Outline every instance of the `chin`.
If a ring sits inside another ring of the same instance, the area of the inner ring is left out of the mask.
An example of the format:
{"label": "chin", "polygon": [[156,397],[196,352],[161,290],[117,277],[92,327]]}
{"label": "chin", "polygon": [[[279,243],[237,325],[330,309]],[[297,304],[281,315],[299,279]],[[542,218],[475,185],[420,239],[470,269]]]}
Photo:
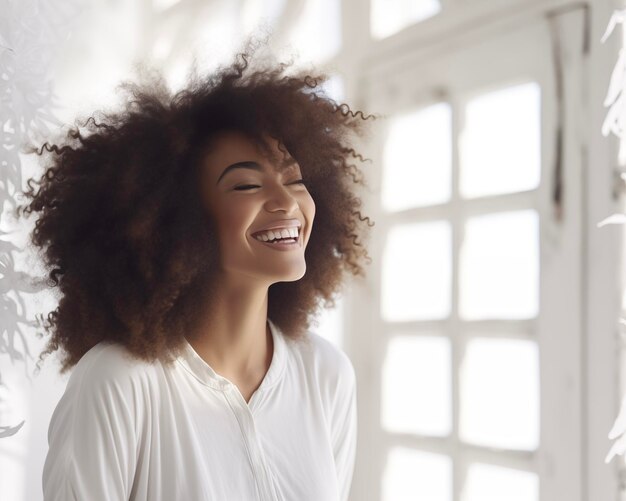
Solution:
{"label": "chin", "polygon": [[297,281],[304,277],[306,273],[306,267],[304,268],[298,272],[290,273],[289,274],[285,274],[283,278],[275,281],[278,282],[292,282]]}

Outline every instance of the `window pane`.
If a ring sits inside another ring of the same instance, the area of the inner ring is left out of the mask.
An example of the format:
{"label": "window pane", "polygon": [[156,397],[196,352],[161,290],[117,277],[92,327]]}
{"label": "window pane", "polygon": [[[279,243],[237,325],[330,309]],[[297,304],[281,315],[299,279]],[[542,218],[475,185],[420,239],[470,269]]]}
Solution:
{"label": "window pane", "polygon": [[468,468],[468,474],[465,487],[462,492],[462,501],[539,501],[539,480],[537,474],[498,466],[475,463]]}
{"label": "window pane", "polygon": [[466,319],[502,318],[513,319],[533,317],[537,315],[539,302],[539,220],[535,210],[524,210],[496,213],[469,218],[465,226],[465,235],[461,250],[460,261],[460,316]]}
{"label": "window pane", "polygon": [[450,106],[446,103],[439,103],[422,109],[392,118],[388,136],[384,146],[383,157],[382,204],[385,209],[391,211],[446,202],[450,199],[451,183],[451,117]]}
{"label": "window pane", "polygon": [[539,401],[540,397],[539,354],[537,344],[533,341],[514,339],[493,339],[479,338],[469,342],[461,369],[460,380],[460,417],[459,436],[464,441],[480,445],[514,449],[533,450],[539,445]]}
{"label": "window pane", "polygon": [[289,26],[289,40],[304,62],[322,63],[335,55],[341,47],[341,5],[339,0],[303,0],[304,5],[294,23]]}
{"label": "window pane", "polygon": [[439,0],[372,0],[370,6],[370,26],[372,37],[380,39],[390,36],[411,25],[424,20],[435,15],[441,11],[441,6]]}
{"label": "window pane", "polygon": [[447,221],[395,225],[390,229],[383,253],[382,268],[381,314],[384,319],[390,321],[399,321],[446,318],[450,312],[451,280],[451,228]]}
{"label": "window pane", "polygon": [[451,348],[449,339],[435,336],[402,336],[393,336],[389,343],[382,371],[382,389],[381,420],[383,427],[392,432],[403,432],[427,435],[444,436],[449,434],[452,426],[451,363]]}
{"label": "window pane", "polygon": [[448,456],[418,451],[402,447],[394,447],[388,453],[382,481],[383,501],[414,501],[418,500],[431,501],[452,501],[453,497],[452,491],[453,481],[452,461]]}
{"label": "window pane", "polygon": [[541,160],[540,141],[541,106],[540,87],[536,82],[525,84],[487,93],[471,100],[467,103],[465,111],[465,126],[460,138],[460,192],[463,197],[474,197],[502,193],[516,192],[535,188],[539,185]]}

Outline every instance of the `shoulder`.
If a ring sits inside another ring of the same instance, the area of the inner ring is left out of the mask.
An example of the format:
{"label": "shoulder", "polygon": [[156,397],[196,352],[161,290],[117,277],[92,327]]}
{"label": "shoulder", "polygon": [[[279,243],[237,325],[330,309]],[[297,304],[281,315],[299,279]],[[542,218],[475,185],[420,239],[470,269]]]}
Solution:
{"label": "shoulder", "polygon": [[343,350],[324,337],[310,330],[308,336],[310,341],[311,353],[317,363],[325,372],[338,378],[344,378],[353,379],[355,375],[354,367],[350,358]]}
{"label": "shoulder", "polygon": [[340,348],[324,337],[312,331],[308,331],[305,339],[299,343],[299,355],[302,359],[302,363],[306,368],[306,372],[316,379],[321,391],[332,399],[345,397],[353,391],[356,385],[356,378],[354,366],[348,355]]}
{"label": "shoulder", "polygon": [[128,499],[139,441],[143,439],[147,413],[143,391],[144,381],[150,365],[134,358],[123,345],[107,341],[102,341],[87,351],[73,368],[64,393],[54,409],[48,428],[48,443],[49,447],[44,466],[42,482],[46,500],[48,495],[55,499],[86,499],[91,497],[86,490],[100,484],[116,494],[109,499]]}
{"label": "shoulder", "polygon": [[136,358],[121,344],[110,341],[101,341],[84,354],[74,367],[68,380],[65,392],[65,398],[86,401],[94,398],[101,402],[106,401],[122,400],[128,402],[134,400],[154,378],[155,370],[152,364]]}
{"label": "shoulder", "polygon": [[109,341],[101,341],[84,354],[72,370],[64,392],[55,409],[50,423],[49,436],[56,434],[66,436],[79,433],[81,429],[94,431],[104,417],[119,424],[122,420],[127,429],[136,429],[142,418],[144,397],[154,373],[149,363],[135,358],[123,345]]}
{"label": "shoulder", "polygon": [[143,378],[151,369],[153,365],[135,357],[121,344],[110,341],[101,341],[84,354],[74,368],[70,379],[77,379],[83,383],[94,383],[101,382],[110,384],[121,383],[130,379]]}

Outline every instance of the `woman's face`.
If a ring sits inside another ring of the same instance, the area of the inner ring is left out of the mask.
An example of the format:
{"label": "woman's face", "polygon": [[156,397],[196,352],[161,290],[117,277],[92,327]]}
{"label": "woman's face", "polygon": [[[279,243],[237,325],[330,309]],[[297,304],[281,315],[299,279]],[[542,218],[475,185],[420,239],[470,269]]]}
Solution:
{"label": "woman's face", "polygon": [[[280,172],[246,135],[236,131],[224,131],[217,136],[210,152],[204,158],[202,174],[202,190],[205,207],[214,221],[218,234],[222,270],[228,273],[260,280],[264,285],[284,281],[294,281],[303,277],[306,270],[305,249],[310,237],[315,213],[315,204],[306,186],[298,181],[302,179],[302,173],[297,162]],[[272,149],[282,157],[276,140],[269,138]],[[278,237],[285,238],[281,244],[262,241]],[[292,239],[282,232],[293,233],[294,229],[297,233],[297,239]],[[271,234],[262,230],[274,229]]]}

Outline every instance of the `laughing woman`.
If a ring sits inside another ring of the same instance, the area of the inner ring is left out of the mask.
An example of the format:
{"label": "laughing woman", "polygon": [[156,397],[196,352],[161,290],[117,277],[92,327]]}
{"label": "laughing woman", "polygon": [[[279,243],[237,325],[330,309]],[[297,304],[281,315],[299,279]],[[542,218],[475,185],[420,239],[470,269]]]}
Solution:
{"label": "laughing woman", "polygon": [[54,410],[48,431],[49,448],[43,471],[44,500],[140,501],[346,501],[350,490],[357,446],[356,382],[354,368],[346,354],[309,328],[321,305],[332,306],[348,275],[362,275],[369,257],[363,242],[372,221],[361,215],[355,189],[364,179],[352,160],[364,158],[349,144],[351,132],[363,136],[368,118],[318,91],[328,75],[285,74],[285,63],[254,69],[248,60],[254,51],[250,45],[232,63],[206,78],[190,77],[187,87],[171,96],[159,74],[143,84],[125,83],[132,94],[124,111],[91,117],[83,127],[70,130],[61,145],[43,144],[52,157],[36,193],[31,185],[25,213],[40,213],[31,243],[42,250],[52,283],[59,288],[59,303],[45,327],[52,335],[40,359],[62,348],[61,373],[73,368],[65,392]]}

